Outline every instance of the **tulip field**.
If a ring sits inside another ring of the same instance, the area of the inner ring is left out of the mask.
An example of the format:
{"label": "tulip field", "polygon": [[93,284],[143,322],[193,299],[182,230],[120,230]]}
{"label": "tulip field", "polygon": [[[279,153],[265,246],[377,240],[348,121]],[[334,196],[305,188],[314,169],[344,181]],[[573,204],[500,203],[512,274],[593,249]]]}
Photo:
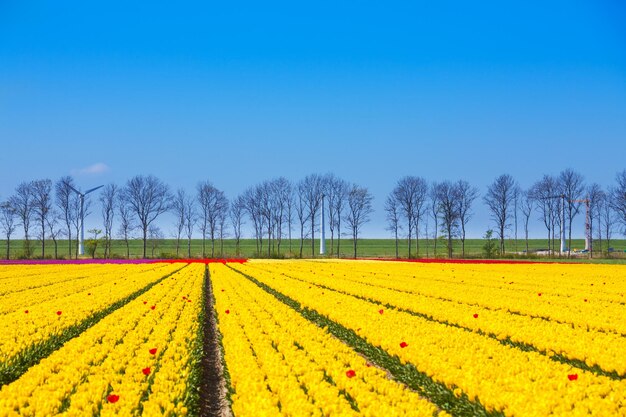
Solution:
{"label": "tulip field", "polygon": [[626,416],[626,265],[471,262],[397,262],[374,260],[262,260],[210,262],[209,261],[153,262],[0,265],[0,416],[164,416],[535,416]]}

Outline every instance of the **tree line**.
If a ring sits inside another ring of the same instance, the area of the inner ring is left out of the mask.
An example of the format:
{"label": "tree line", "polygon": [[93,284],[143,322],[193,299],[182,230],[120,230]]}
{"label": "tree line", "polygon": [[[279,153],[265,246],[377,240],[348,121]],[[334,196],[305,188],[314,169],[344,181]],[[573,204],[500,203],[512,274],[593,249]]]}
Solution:
{"label": "tree line", "polygon": [[[287,251],[300,257],[308,255],[304,240],[311,240],[310,256],[315,256],[315,234],[319,229],[320,210],[324,209],[330,238],[329,257],[340,254],[342,236],[350,237],[354,258],[362,228],[371,218],[373,197],[368,188],[348,182],[332,174],[310,174],[296,183],[282,177],[264,181],[251,187],[232,199],[209,181],[198,182],[194,194],[181,189],[174,191],[156,176],[136,175],[122,186],[106,184],[98,196],[103,228],[91,231],[96,235],[102,233],[104,257],[109,258],[114,237],[124,241],[126,257],[130,257],[129,242],[138,231],[143,243],[142,256],[147,257],[147,240],[164,238],[156,220],[165,213],[173,214],[177,258],[185,251],[191,258],[191,241],[196,232],[202,237],[202,257],[216,257],[216,248],[222,256],[225,238],[232,238],[239,257],[243,226],[248,222],[255,241],[257,254],[270,257]],[[590,256],[593,254],[593,241],[605,241],[607,248],[618,224],[626,234],[626,170],[617,174],[613,185],[605,189],[597,183],[585,184],[582,174],[568,168],[556,176],[545,175],[527,189],[522,189],[512,175],[502,174],[489,185],[482,197],[478,188],[463,180],[431,183],[416,175],[400,178],[385,200],[386,224],[395,241],[395,253],[398,258],[400,242],[405,240],[409,257],[420,257],[420,236],[433,237],[435,255],[438,242],[444,246],[448,257],[453,257],[453,241],[458,240],[464,258],[467,226],[473,216],[477,201],[481,201],[489,212],[498,242],[497,249],[500,255],[505,255],[505,238],[512,229],[517,242],[518,226],[522,227],[527,253],[529,222],[534,217],[545,226],[549,251],[556,254],[558,237],[565,231],[571,248],[572,222],[584,210],[591,238]],[[0,203],[0,227],[6,240],[6,258],[10,255],[11,238],[19,227],[24,233],[24,257],[45,256],[45,242],[50,239],[54,245],[54,257],[59,258],[58,241],[67,238],[69,258],[78,257],[77,239],[80,232],[80,202],[73,177],[66,176],[55,182],[45,179],[20,183],[10,197]],[[85,215],[92,213],[91,200],[85,199]],[[42,245],[39,256],[33,239]]]}
{"label": "tree line", "polygon": [[[115,236],[125,243],[126,257],[130,257],[130,240],[137,231],[143,242],[142,257],[148,256],[148,240],[164,238],[156,220],[167,211],[173,215],[177,258],[184,251],[185,239],[187,256],[191,258],[191,243],[194,233],[200,233],[202,241],[202,257],[214,257],[219,243],[219,253],[223,254],[224,238],[231,236],[235,240],[236,256],[240,256],[240,241],[242,237],[242,226],[249,220],[256,243],[257,254],[280,255],[286,242],[291,253],[294,249],[292,235],[294,229],[299,230],[299,256],[304,257],[304,240],[311,238],[311,256],[315,255],[314,241],[323,200],[328,213],[332,255],[336,244],[338,254],[341,235],[351,237],[355,258],[361,229],[370,219],[373,197],[367,188],[352,184],[331,174],[324,175],[310,174],[295,184],[283,177],[264,181],[247,189],[240,195],[231,200],[209,181],[198,182],[194,193],[189,193],[181,188],[172,193],[169,186],[155,176],[138,175],[128,180],[124,186],[106,184],[98,196],[103,229],[91,230],[96,236],[102,233],[104,258],[111,257],[112,242]],[[20,226],[24,232],[23,252],[25,257],[39,256],[46,258],[46,240],[53,240],[55,258],[59,257],[58,244],[61,239],[67,239],[69,259],[79,256],[78,239],[81,225],[80,200],[73,177],[66,176],[54,183],[48,179],[21,182],[16,188],[14,194],[0,204],[0,227],[6,240],[6,259],[10,256],[11,238]],[[91,214],[92,206],[90,199],[85,199],[84,216]],[[41,243],[40,255],[36,254],[33,238]],[[342,226],[348,230],[342,232]]]}

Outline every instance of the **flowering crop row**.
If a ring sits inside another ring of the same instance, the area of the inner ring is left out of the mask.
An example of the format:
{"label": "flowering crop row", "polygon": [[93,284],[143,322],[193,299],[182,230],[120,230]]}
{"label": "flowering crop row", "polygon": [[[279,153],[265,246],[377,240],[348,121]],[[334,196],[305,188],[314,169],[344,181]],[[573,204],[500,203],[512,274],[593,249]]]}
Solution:
{"label": "flowering crop row", "polygon": [[[51,335],[60,335],[67,329],[82,322],[96,313],[138,291],[179,268],[181,266],[166,264],[162,265],[116,266],[93,266],[87,271],[89,275],[85,278],[66,281],[50,286],[46,286],[8,294],[0,298],[3,310],[8,308],[13,311],[0,315],[0,369],[8,370],[19,355],[36,345],[47,342]],[[63,275],[69,268],[61,266],[49,266],[45,281],[50,276],[55,277]],[[44,281],[44,277],[27,277],[25,281]],[[13,266],[16,275],[20,267]]]}
{"label": "flowering crop row", "polygon": [[409,313],[386,308],[379,304],[359,299],[328,289],[323,289],[283,275],[287,263],[266,263],[269,272],[254,267],[255,262],[233,267],[301,303],[303,307],[312,309],[356,333],[372,345],[400,358],[404,362],[409,363],[460,394],[465,393],[471,399],[479,400],[487,409],[500,411],[507,415],[530,415],[569,414],[626,415],[626,381],[617,381],[550,360],[546,356],[503,345],[497,341],[466,330],[431,321]]}
{"label": "flowering crop row", "polygon": [[0,409],[4,415],[34,416],[63,414],[70,416],[99,415],[103,416],[143,414],[149,416],[172,415],[186,415],[188,407],[185,399],[194,397],[197,387],[188,386],[189,377],[198,359],[193,356],[197,342],[198,319],[202,306],[202,288],[204,265],[194,264],[183,268],[123,307],[113,312],[31,368],[20,378],[0,389]]}
{"label": "flowering crop row", "polygon": [[74,267],[54,268],[44,265],[0,265],[0,297],[4,297],[8,294],[21,292],[32,289],[46,287],[50,290],[54,290],[54,285],[67,281],[83,278],[89,278],[98,268],[94,269],[94,265],[75,265]]}
{"label": "flowering crop row", "polygon": [[[312,273],[305,265],[292,263],[281,266],[281,273],[300,279],[313,285],[319,285],[362,298],[370,299],[385,305],[417,313],[437,321],[458,325],[470,330],[494,335],[499,340],[506,340],[531,346],[540,351],[550,354],[555,353],[571,360],[584,361],[588,367],[598,366],[606,373],[614,372],[623,377],[626,373],[626,357],[623,337],[612,332],[604,332],[549,320],[511,313],[502,309],[490,309],[479,305],[463,303],[420,294],[423,284],[415,280],[402,286],[387,278],[387,273],[394,274],[394,265],[386,264],[381,265],[373,264],[369,275],[352,274],[350,263],[340,263],[332,266],[326,264]],[[552,296],[543,294],[534,294],[524,301],[529,304],[550,303]],[[444,296],[445,292],[437,281],[427,283],[432,290]],[[492,296],[495,299],[503,297],[495,292]],[[479,319],[474,318],[474,314],[478,315]],[[378,276],[384,273],[384,277]]]}
{"label": "flowering crop row", "polygon": [[242,276],[225,266],[212,264],[210,268],[224,352],[224,358],[230,374],[232,387],[232,410],[236,416],[268,416],[281,415],[334,416],[367,415],[371,416],[418,415],[431,416],[438,413],[436,407],[402,385],[387,379],[384,371],[373,366],[345,345]]}
{"label": "flowering crop row", "polygon": [[[624,306],[626,299],[626,271],[621,265],[590,265],[520,264],[506,265],[456,264],[422,264],[399,262],[383,262],[367,261],[359,262],[345,261],[352,275],[378,281],[394,288],[428,296],[445,298],[451,301],[481,306],[492,309],[500,309],[518,314],[549,319],[580,327],[626,335],[626,324]],[[338,262],[308,262],[307,271],[313,270],[319,274],[332,273]],[[537,299],[537,297],[549,298],[548,303],[528,303],[529,299]]]}

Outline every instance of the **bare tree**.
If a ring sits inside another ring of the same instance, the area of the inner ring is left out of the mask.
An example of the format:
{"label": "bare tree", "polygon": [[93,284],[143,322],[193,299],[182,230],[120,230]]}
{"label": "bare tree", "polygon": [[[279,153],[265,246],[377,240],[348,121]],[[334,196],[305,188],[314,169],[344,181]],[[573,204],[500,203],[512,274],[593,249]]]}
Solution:
{"label": "bare tree", "polygon": [[440,208],[439,211],[442,222],[442,230],[445,235],[447,242],[447,246],[448,258],[452,258],[453,247],[452,246],[452,238],[457,235],[459,224],[459,215],[460,211],[459,207],[460,203],[459,191],[456,185],[451,183],[450,181],[445,181],[438,184],[436,188]]}
{"label": "bare tree", "polygon": [[58,253],[58,238],[63,235],[63,230],[58,227],[61,217],[59,213],[56,209],[52,208],[46,220],[46,224],[48,229],[48,236],[52,239],[54,247],[54,258],[57,259],[59,258]]}
{"label": "bare tree", "polygon": [[466,226],[473,214],[472,211],[472,205],[478,196],[479,192],[477,188],[472,186],[466,180],[459,180],[456,184],[456,189],[459,201],[458,206],[458,217],[460,225],[460,237],[462,245],[462,257],[465,257]]}
{"label": "bare tree", "polygon": [[24,254],[27,258],[31,256],[30,237],[29,233],[30,227],[30,222],[34,214],[34,202],[32,182],[22,182],[17,186],[15,194],[10,199],[10,203],[17,215],[21,226],[23,227],[25,239],[24,244]]}
{"label": "bare tree", "polygon": [[175,219],[175,227],[176,249],[176,257],[179,257],[180,249],[180,243],[182,234],[185,229],[187,202],[187,197],[184,189],[179,188],[174,196],[172,203],[172,209]]}
{"label": "bare tree", "polygon": [[518,250],[518,208],[520,203],[521,193],[521,187],[517,184],[514,190],[513,205],[514,229],[514,244],[515,252],[519,251]]}
{"label": "bare tree", "polygon": [[230,208],[230,218],[234,236],[235,240],[236,257],[240,257],[240,249],[241,229],[244,222],[244,218],[245,204],[244,197],[240,195],[232,201]]}
{"label": "bare tree", "polygon": [[596,183],[594,183],[587,187],[587,194],[589,202],[589,234],[590,240],[589,253],[590,257],[593,257],[594,247],[593,243],[594,227],[594,221],[598,216],[598,212],[599,208],[600,200],[604,199],[606,196],[600,185]]}
{"label": "bare tree", "polygon": [[56,206],[59,208],[61,216],[65,226],[65,233],[68,239],[69,258],[72,259],[72,227],[75,219],[79,214],[75,209],[79,207],[78,200],[78,195],[71,189],[76,187],[71,177],[67,176],[61,178],[55,185],[55,194]]}
{"label": "bare tree", "polygon": [[45,259],[45,241],[46,237],[47,221],[52,205],[52,197],[51,192],[52,184],[49,179],[34,180],[31,184],[33,203],[33,213],[40,227],[39,232],[39,236],[41,240],[41,257]]}
{"label": "bare tree", "polygon": [[187,257],[191,259],[191,242],[195,226],[198,220],[198,216],[196,208],[195,199],[190,196],[186,196],[184,205],[186,206],[184,211],[185,217],[184,221],[185,225],[187,241]]}
{"label": "bare tree", "polygon": [[349,191],[347,202],[348,203],[346,221],[351,230],[353,243],[354,257],[355,259],[357,256],[357,244],[359,232],[364,224],[370,220],[369,215],[373,212],[372,205],[373,198],[366,187],[358,187],[355,183]]}
{"label": "bare tree", "polygon": [[308,237],[308,233],[305,233],[305,226],[308,221],[310,214],[306,208],[304,184],[300,182],[297,187],[296,212],[298,219],[300,227],[300,240],[299,257],[302,258],[303,252],[304,239]]}
{"label": "bare tree", "polygon": [[550,245],[554,240],[554,229],[555,223],[554,216],[558,217],[558,209],[559,205],[558,188],[557,180],[553,177],[549,175],[544,175],[541,180],[537,181],[531,188],[531,196],[536,203],[536,207],[547,230],[548,244],[548,250],[553,251],[554,244]]}
{"label": "bare tree", "polygon": [[146,258],[147,241],[149,228],[152,223],[161,215],[170,209],[172,198],[168,186],[160,180],[152,175],[146,176],[138,175],[129,180],[122,192],[124,197],[130,206],[133,214],[137,219],[142,232],[143,244],[143,258]]}
{"label": "bare tree", "polygon": [[260,186],[256,186],[247,189],[243,194],[244,208],[252,222],[255,237],[256,249],[256,253],[259,254],[262,252],[262,240],[264,224],[263,221],[263,217],[261,213],[261,204],[262,192]]}
{"label": "bare tree", "polygon": [[395,257],[399,259],[399,246],[398,241],[399,231],[401,227],[400,221],[401,219],[401,212],[400,214],[401,207],[396,195],[393,191],[387,198],[384,209],[385,209],[387,222],[388,225],[387,230],[391,231],[394,235],[395,243]]}
{"label": "bare tree", "polygon": [[200,231],[202,232],[203,244],[203,257],[206,257],[206,239],[208,234],[211,240],[211,257],[213,258],[215,254],[215,240],[218,230],[220,217],[228,211],[228,201],[223,192],[214,187],[210,182],[206,181],[197,185],[198,196],[197,194],[200,210]]}
{"label": "bare tree", "polygon": [[617,220],[615,209],[615,201],[610,197],[615,195],[615,189],[611,189],[610,194],[605,196],[604,200],[600,204],[600,227],[603,229],[606,242],[607,252],[607,256],[610,256],[611,249],[610,248],[610,243]]}
{"label": "bare tree", "polygon": [[528,230],[529,222],[531,216],[534,209],[534,205],[535,201],[533,198],[532,192],[529,190],[521,192],[520,205],[522,213],[524,217],[524,225],[525,239],[526,253],[529,254],[529,239],[528,241],[529,234]]}
{"label": "bare tree", "polygon": [[405,176],[398,181],[392,192],[400,207],[402,216],[406,221],[407,226],[408,248],[408,257],[411,258],[412,242],[411,244],[413,232],[415,232],[416,240],[416,247],[419,252],[419,222],[424,213],[424,208],[428,187],[426,181],[419,177],[409,176]]}
{"label": "bare tree", "polygon": [[134,230],[136,226],[133,220],[133,216],[132,209],[130,205],[126,200],[122,193],[118,193],[117,198],[117,205],[118,213],[120,218],[120,222],[118,231],[118,235],[122,238],[125,244],[126,248],[126,258],[130,259],[129,241],[131,237],[130,234]]}
{"label": "bare tree", "polygon": [[114,217],[117,200],[118,188],[115,184],[107,184],[102,190],[99,197],[99,201],[101,205],[101,211],[104,228],[104,259],[111,258],[112,234]]}
{"label": "bare tree", "polygon": [[217,232],[220,243],[220,257],[224,258],[224,239],[228,236],[227,225],[227,221],[229,209],[228,210],[229,205],[229,201],[225,201],[226,208],[222,209],[218,215],[217,224]]}
{"label": "bare tree", "polygon": [[286,199],[286,209],[285,220],[287,223],[288,231],[289,253],[293,255],[292,244],[292,237],[294,209],[294,203],[295,205],[294,196],[294,187],[290,182],[289,193]]}
{"label": "bare tree", "polygon": [[439,194],[437,189],[439,185],[435,181],[432,185],[429,191],[430,203],[430,207],[431,215],[434,221],[433,236],[433,241],[434,245],[433,252],[433,256],[436,257],[437,255],[437,250],[438,236],[439,226],[440,210],[441,208],[439,198]]}
{"label": "bare tree", "polygon": [[491,212],[492,218],[496,223],[498,228],[498,233],[500,241],[500,254],[505,254],[505,247],[504,243],[505,235],[505,231],[509,225],[511,206],[515,195],[516,183],[511,175],[503,174],[497,178],[488,188],[487,193],[483,200]]}
{"label": "bare tree", "polygon": [[272,221],[274,225],[276,244],[277,242],[277,251],[280,255],[280,249],[282,241],[284,224],[288,221],[288,213],[292,192],[292,187],[290,182],[284,177],[279,177],[271,182],[272,198],[274,201],[271,205],[273,208]]}
{"label": "bare tree", "polygon": [[336,252],[339,257],[341,234],[341,225],[342,215],[345,209],[346,202],[349,186],[346,181],[331,174],[327,174],[324,178],[324,193],[328,206],[328,224],[331,237],[331,251],[330,255],[333,256],[335,253],[334,240],[337,235],[337,247]]}
{"label": "bare tree", "polygon": [[323,191],[323,178],[317,174],[310,174],[301,181],[301,187],[299,187],[303,192],[303,198],[308,214],[308,219],[310,224],[312,258],[315,256],[315,220],[319,213],[321,205],[321,199]]}
{"label": "bare tree", "polygon": [[0,203],[0,226],[6,239],[6,259],[8,260],[10,257],[10,249],[11,235],[15,232],[17,216],[16,211],[11,204],[10,199],[4,202]]}
{"label": "bare tree", "polygon": [[626,170],[624,170],[616,175],[616,186],[612,187],[610,193],[610,207],[616,214],[618,218],[624,229],[624,234],[626,234]]}
{"label": "bare tree", "polygon": [[572,223],[575,217],[580,212],[582,194],[585,188],[582,175],[570,169],[566,169],[560,173],[558,181],[561,194],[563,195],[565,200],[566,224],[560,226],[563,227],[567,227],[568,233],[568,256],[571,256],[571,239]]}

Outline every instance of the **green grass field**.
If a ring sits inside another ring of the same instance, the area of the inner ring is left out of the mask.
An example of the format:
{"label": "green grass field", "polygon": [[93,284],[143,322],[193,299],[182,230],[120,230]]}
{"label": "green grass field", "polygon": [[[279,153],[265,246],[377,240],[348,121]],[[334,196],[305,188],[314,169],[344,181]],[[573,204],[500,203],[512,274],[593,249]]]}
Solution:
{"label": "green grass field", "polygon": [[[357,252],[358,257],[376,257],[391,258],[395,257],[395,245],[393,239],[363,239],[358,241]],[[534,251],[548,248],[547,239],[529,239],[529,257],[522,252],[526,249],[525,241],[522,239],[517,241],[509,240],[505,241],[506,257],[535,258]],[[151,258],[176,258],[176,242],[172,239],[164,239],[148,243],[147,256]],[[446,257],[445,241],[438,241],[436,251],[433,240],[420,239],[418,257],[425,258]],[[594,258],[626,259],[626,240],[611,240],[611,247],[615,250],[607,256],[605,242],[603,242],[603,254],[598,253],[599,243],[595,243]],[[239,258],[268,257],[267,242],[263,241],[263,252],[258,254],[255,239],[243,239],[240,244]],[[290,247],[289,240],[283,240],[279,253],[276,243],[271,253],[272,257],[299,257],[300,239],[293,239]],[[484,239],[467,239],[465,246],[466,258],[483,258]],[[223,252],[220,248],[220,242],[216,240],[214,257],[221,258],[237,257],[234,240],[224,240]],[[20,240],[11,241],[10,255],[13,260],[24,256],[24,242]],[[123,241],[115,240],[112,246],[112,258],[126,258],[126,248]],[[339,256],[348,258],[353,256],[352,240],[342,238]],[[138,239],[130,240],[130,258],[139,258],[142,254],[142,241]],[[191,257],[197,258],[202,257],[202,241],[194,238],[191,245]],[[58,241],[58,257],[69,259],[68,240]],[[32,257],[41,257],[41,241],[31,241]],[[402,239],[399,243],[399,255],[404,258],[408,257],[407,241]],[[311,257],[311,239],[304,241],[302,257]],[[52,241],[46,241],[46,258],[54,258],[54,245]],[[455,240],[453,246],[453,257],[457,258],[461,257],[461,243]],[[572,249],[584,249],[584,239],[572,240]],[[187,240],[181,242],[179,257],[187,257]],[[0,259],[6,258],[6,241],[1,241],[0,246]],[[100,243],[95,252],[98,259],[104,256],[104,245]],[[211,241],[206,240],[206,256],[211,257]],[[319,256],[319,240],[315,239],[315,256]],[[330,239],[327,239],[327,256],[331,255]],[[412,256],[416,257],[415,240],[413,242]],[[332,256],[337,256],[336,243]],[[75,250],[75,241],[72,248]]]}

